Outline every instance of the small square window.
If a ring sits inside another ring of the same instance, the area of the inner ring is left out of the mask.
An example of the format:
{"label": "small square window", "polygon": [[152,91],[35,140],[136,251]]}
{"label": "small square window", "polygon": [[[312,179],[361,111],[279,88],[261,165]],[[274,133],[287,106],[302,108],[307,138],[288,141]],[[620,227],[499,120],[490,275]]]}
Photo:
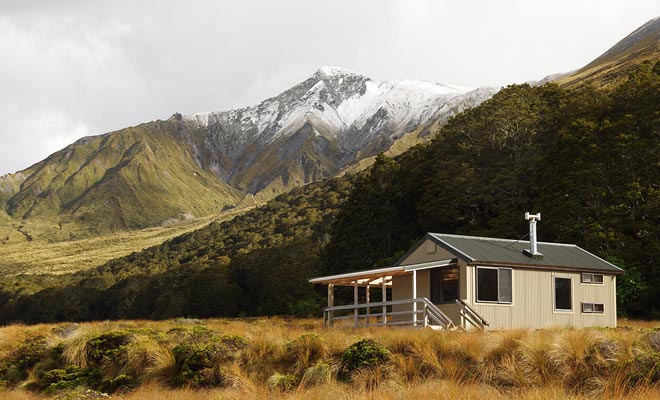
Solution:
{"label": "small square window", "polygon": [[581,276],[581,281],[582,283],[595,284],[602,284],[604,281],[604,275],[602,274],[590,273],[582,273]]}
{"label": "small square window", "polygon": [[604,313],[604,304],[600,303],[582,303],[582,312],[585,313],[600,313],[600,314]]}
{"label": "small square window", "polygon": [[426,244],[427,253],[431,254],[432,253],[436,253],[436,243],[433,242],[429,240]]}

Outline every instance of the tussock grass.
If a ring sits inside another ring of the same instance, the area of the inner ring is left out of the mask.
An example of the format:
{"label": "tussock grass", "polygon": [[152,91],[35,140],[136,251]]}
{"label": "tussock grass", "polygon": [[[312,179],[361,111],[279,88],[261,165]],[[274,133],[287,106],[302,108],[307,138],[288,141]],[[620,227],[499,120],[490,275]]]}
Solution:
{"label": "tussock grass", "polygon": [[367,398],[392,399],[446,398],[531,399],[618,398],[660,399],[660,332],[643,326],[614,329],[575,329],[519,330],[484,332],[439,332],[428,329],[391,328],[323,329],[319,320],[263,319],[219,320],[125,321],[60,325],[10,326],[0,328],[0,376],[6,387],[0,394],[3,399],[39,398],[43,395],[75,397],[86,390],[105,391],[117,399],[240,399]]}

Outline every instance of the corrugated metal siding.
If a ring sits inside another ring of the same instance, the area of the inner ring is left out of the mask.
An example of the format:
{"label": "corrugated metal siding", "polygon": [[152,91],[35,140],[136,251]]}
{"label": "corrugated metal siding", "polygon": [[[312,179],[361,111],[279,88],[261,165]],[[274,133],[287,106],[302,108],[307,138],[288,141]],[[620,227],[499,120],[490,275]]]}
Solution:
{"label": "corrugated metal siding", "polygon": [[[528,328],[540,328],[554,326],[563,326],[584,327],[595,326],[616,327],[615,277],[611,275],[605,275],[603,285],[589,285],[580,283],[580,273],[572,272],[560,272],[517,269],[513,269],[513,304],[503,304],[477,303],[474,288],[470,296],[470,302],[474,309],[488,321],[491,329]],[[560,312],[554,310],[554,303],[553,280],[555,276],[572,278],[572,312]],[[602,303],[605,309],[603,314],[586,314],[581,312],[581,302]],[[472,266],[468,266],[468,273],[474,283],[476,269]]]}

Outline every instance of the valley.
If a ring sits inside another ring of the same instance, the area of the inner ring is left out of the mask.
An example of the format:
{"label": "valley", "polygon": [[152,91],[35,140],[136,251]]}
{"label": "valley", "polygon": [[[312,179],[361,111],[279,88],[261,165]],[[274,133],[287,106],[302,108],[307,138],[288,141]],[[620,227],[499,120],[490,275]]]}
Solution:
{"label": "valley", "polygon": [[99,266],[113,259],[126,256],[134,252],[138,252],[150,247],[161,244],[167,240],[204,227],[214,221],[221,222],[232,218],[253,208],[253,205],[242,209],[228,211],[217,215],[213,215],[188,221],[178,221],[172,226],[163,226],[130,231],[118,232],[94,237],[75,240],[50,242],[42,240],[25,241],[13,240],[2,245],[0,263],[0,277],[6,277],[26,274],[31,275],[55,275],[68,274],[88,270]]}

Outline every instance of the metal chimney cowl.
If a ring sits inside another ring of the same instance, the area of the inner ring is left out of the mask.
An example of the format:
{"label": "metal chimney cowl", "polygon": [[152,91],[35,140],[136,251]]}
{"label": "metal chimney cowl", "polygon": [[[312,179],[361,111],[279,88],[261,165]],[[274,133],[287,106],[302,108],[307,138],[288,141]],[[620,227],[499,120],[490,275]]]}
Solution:
{"label": "metal chimney cowl", "polygon": [[530,234],[529,232],[530,240],[530,249],[523,249],[523,254],[534,259],[543,260],[543,254],[538,251],[537,240],[536,223],[541,220],[541,213],[533,214],[526,212],[525,215],[525,220],[528,220],[530,225]]}

